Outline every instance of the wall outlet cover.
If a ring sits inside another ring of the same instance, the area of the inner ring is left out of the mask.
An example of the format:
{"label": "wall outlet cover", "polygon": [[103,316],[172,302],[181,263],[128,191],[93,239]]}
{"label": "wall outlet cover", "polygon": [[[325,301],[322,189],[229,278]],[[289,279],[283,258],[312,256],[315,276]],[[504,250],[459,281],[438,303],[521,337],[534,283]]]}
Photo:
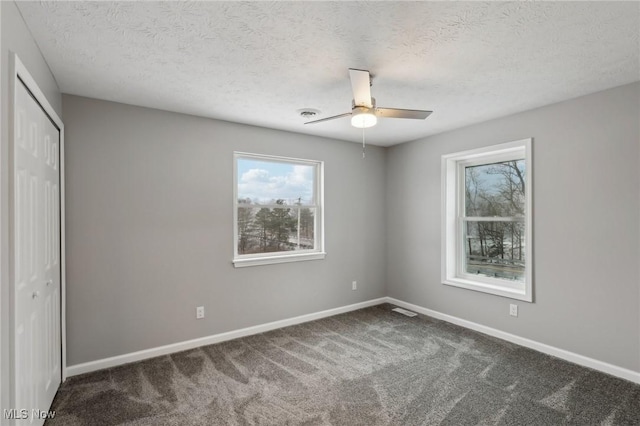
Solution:
{"label": "wall outlet cover", "polygon": [[509,312],[511,316],[517,317],[518,315],[518,305],[514,304],[510,304],[510,308]]}

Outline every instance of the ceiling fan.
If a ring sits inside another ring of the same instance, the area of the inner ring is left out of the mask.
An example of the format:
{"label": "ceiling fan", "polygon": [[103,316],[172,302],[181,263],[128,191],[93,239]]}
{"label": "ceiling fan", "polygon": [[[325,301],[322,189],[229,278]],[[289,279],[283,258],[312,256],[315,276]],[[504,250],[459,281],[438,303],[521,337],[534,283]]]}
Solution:
{"label": "ceiling fan", "polygon": [[307,122],[303,124],[313,124],[344,117],[351,116],[351,125],[358,128],[366,128],[374,126],[377,122],[377,117],[388,118],[426,119],[433,111],[376,107],[375,98],[371,98],[371,79],[369,71],[356,69],[349,69],[351,84],[353,93],[352,108],[351,112]]}

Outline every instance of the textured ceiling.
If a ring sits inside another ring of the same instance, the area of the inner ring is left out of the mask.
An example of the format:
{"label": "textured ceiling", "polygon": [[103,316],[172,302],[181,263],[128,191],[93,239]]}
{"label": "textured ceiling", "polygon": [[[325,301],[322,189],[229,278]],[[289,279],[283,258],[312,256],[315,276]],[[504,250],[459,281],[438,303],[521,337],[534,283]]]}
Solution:
{"label": "textured ceiling", "polygon": [[262,126],[360,142],[361,131],[350,126],[349,118],[305,126],[297,111],[306,107],[321,110],[320,118],[351,111],[351,91],[348,68],[369,69],[373,75],[372,93],[379,106],[435,111],[427,120],[380,119],[378,125],[365,131],[368,143],[387,146],[640,80],[640,2],[171,2],[55,2],[21,2],[17,3],[63,92],[72,94]]}

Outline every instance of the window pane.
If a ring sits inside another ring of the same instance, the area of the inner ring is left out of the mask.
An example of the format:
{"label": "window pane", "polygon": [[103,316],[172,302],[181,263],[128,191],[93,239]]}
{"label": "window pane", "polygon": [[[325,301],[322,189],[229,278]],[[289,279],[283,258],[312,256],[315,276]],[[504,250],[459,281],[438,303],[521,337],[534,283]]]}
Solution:
{"label": "window pane", "polygon": [[523,216],[525,212],[525,159],[512,161],[465,167],[465,216],[477,217],[496,216]]}
{"label": "window pane", "polygon": [[256,204],[275,204],[277,200],[282,200],[288,205],[300,204],[305,205],[315,204],[314,183],[316,166],[285,162],[271,161],[243,158],[237,158],[237,192],[239,200],[244,200]]}
{"label": "window pane", "polygon": [[283,200],[277,200],[276,204],[282,204],[283,208],[265,208],[253,206],[245,202],[239,205],[237,222],[238,230],[238,254],[272,253],[284,251],[313,250],[315,246],[315,209],[285,204]]}
{"label": "window pane", "polygon": [[525,262],[525,232],[524,223],[520,221],[515,222],[467,221],[465,225],[465,273],[518,281],[524,282]]}

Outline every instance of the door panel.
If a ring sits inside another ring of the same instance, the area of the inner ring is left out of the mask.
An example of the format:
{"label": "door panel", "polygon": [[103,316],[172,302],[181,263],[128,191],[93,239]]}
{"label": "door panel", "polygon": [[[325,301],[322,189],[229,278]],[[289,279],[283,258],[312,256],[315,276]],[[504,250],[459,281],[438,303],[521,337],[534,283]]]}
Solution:
{"label": "door panel", "polygon": [[49,408],[61,381],[60,298],[60,220],[58,151],[59,147],[59,132],[39,105],[31,96],[20,81],[16,88],[15,123],[14,227],[15,321],[15,381],[16,409],[28,409],[29,416],[21,424],[42,424],[45,420],[33,415],[32,409],[45,411]]}

